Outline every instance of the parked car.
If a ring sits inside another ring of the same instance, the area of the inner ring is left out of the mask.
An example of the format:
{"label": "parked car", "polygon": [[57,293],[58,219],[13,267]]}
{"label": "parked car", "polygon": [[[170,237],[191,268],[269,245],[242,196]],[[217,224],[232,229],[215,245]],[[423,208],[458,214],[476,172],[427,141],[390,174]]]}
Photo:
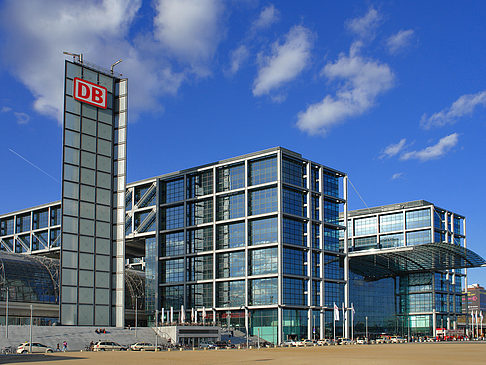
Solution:
{"label": "parked car", "polygon": [[[32,353],[52,353],[53,349],[47,346],[40,343],[32,343]],[[29,342],[25,342],[18,346],[16,352],[19,354],[29,353],[30,351],[30,344]]]}
{"label": "parked car", "polygon": [[199,344],[199,348],[202,348],[213,349],[217,347],[213,342],[202,342]]}
{"label": "parked car", "polygon": [[390,343],[405,343],[408,341],[404,338],[396,336],[392,336],[391,338],[390,336]]}
{"label": "parked car", "polygon": [[128,348],[115,342],[107,341],[98,341],[93,347],[93,351],[126,351]]}
{"label": "parked car", "polygon": [[338,339],[338,345],[350,345],[354,344],[354,341],[347,339],[343,338],[339,338],[341,339]]}
{"label": "parked car", "polygon": [[292,340],[286,340],[288,341],[284,341],[282,344],[283,347],[295,347],[296,345],[296,341]]}
{"label": "parked car", "polygon": [[332,341],[328,339],[321,339],[317,341],[317,345],[320,346],[326,346],[331,345]]}
{"label": "parked car", "polygon": [[[139,343],[132,344],[129,348],[133,351],[155,351],[156,348],[154,344],[142,342],[137,342]],[[161,351],[161,346],[157,346],[157,350],[160,351]]]}
{"label": "parked car", "polygon": [[368,342],[366,338],[357,338],[356,340],[356,344],[367,344]]}
{"label": "parked car", "polygon": [[305,340],[297,341],[296,344],[297,347],[308,347],[313,346],[315,345],[314,341],[307,339]]}

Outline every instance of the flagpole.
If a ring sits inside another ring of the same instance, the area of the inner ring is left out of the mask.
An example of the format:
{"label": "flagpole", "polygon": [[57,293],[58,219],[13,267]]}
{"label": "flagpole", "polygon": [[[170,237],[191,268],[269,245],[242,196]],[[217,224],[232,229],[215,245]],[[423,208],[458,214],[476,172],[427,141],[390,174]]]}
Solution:
{"label": "flagpole", "polygon": [[333,315],[333,333],[334,343],[336,340],[336,329],[335,322],[336,318],[335,320],[335,315]]}
{"label": "flagpole", "polygon": [[351,333],[351,340],[355,341],[354,340],[354,306],[353,304],[351,305],[352,309],[351,313],[352,317],[351,320],[352,324]]}
{"label": "flagpole", "polygon": [[346,323],[345,316],[345,310],[344,303],[342,303],[343,320],[343,333],[342,337],[344,340],[345,336],[345,327]]}

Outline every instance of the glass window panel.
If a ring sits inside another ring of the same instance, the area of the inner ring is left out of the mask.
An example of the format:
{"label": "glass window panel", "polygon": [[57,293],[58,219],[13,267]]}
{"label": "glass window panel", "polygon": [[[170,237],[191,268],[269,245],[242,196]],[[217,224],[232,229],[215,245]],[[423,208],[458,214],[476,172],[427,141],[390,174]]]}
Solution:
{"label": "glass window panel", "polygon": [[64,193],[63,191],[64,197],[74,198],[72,199],[78,199],[79,189],[79,188],[78,184],[65,181],[63,187],[64,185]]}
{"label": "glass window panel", "polygon": [[250,185],[256,185],[277,180],[277,160],[276,156],[266,158],[257,160],[250,161],[249,166],[249,175]]}
{"label": "glass window panel", "polygon": [[77,285],[77,270],[71,269],[64,269],[63,267],[61,276],[62,278],[62,285]]}
{"label": "glass window panel", "polygon": [[67,165],[69,164],[64,164],[64,178],[65,180],[69,180],[77,182],[79,182],[79,169],[77,166]]}
{"label": "glass window panel", "polygon": [[268,213],[277,211],[277,187],[267,189],[255,190],[250,192],[249,201],[249,214],[254,215]]}
{"label": "glass window panel", "polygon": [[103,171],[109,173],[111,173],[111,159],[107,157],[99,155],[97,156],[98,160],[98,170]]}
{"label": "glass window panel", "polygon": [[64,143],[65,145],[77,148],[79,148],[80,142],[80,137],[79,133],[67,130],[65,130],[65,139]]}
{"label": "glass window panel", "polygon": [[254,220],[249,222],[248,234],[249,236],[249,245],[253,245],[264,244],[268,243],[277,242],[278,238],[278,221],[276,217],[271,217],[273,218],[269,218]]}
{"label": "glass window panel", "polygon": [[96,222],[96,236],[104,238],[110,238],[110,229],[111,225],[109,223],[103,222]]}
{"label": "glass window panel", "polygon": [[84,184],[95,185],[95,174],[94,170],[87,169],[85,168],[81,168],[81,182]]}
{"label": "glass window panel", "polygon": [[96,136],[96,122],[90,119],[84,118],[82,118],[82,133],[88,134],[94,136]]}
{"label": "glass window panel", "polygon": [[94,221],[89,220],[85,219],[80,219],[79,233],[81,234],[93,236],[94,234]]}
{"label": "glass window panel", "polygon": [[217,192],[232,190],[244,187],[245,183],[245,164],[237,164],[235,165],[227,166],[218,168],[217,173]]}
{"label": "glass window panel", "polygon": [[283,252],[283,270],[284,274],[299,275],[303,276],[307,275],[307,254],[304,250],[295,249],[284,247]]}
{"label": "glass window panel", "polygon": [[98,220],[101,220],[106,222],[110,222],[110,209],[108,206],[98,205],[96,207],[96,215]]}
{"label": "glass window panel", "polygon": [[94,251],[94,240],[92,237],[80,236],[79,241],[79,247],[80,251],[93,253],[92,252]]}
{"label": "glass window panel", "polygon": [[68,251],[63,251],[62,254],[62,263],[63,267],[73,268],[77,268],[77,253]]}
{"label": "glass window panel", "polygon": [[86,201],[90,202],[94,202],[95,198],[95,188],[93,187],[88,186],[84,185],[81,185],[80,194],[80,199]]}
{"label": "glass window panel", "polygon": [[80,111],[81,107],[80,102],[77,101],[72,97],[66,95],[65,97],[66,99],[65,98],[66,107],[65,105],[66,111],[79,115],[80,115]]}
{"label": "glass window panel", "polygon": [[98,73],[93,71],[86,68],[84,68],[83,71],[83,79],[90,82],[97,84],[98,82]]}
{"label": "glass window panel", "polygon": [[73,79],[76,77],[81,77],[81,67],[75,64],[71,63],[66,63],[66,76],[72,79]]}
{"label": "glass window panel", "polygon": [[245,276],[245,251],[238,251],[236,252],[230,252],[217,254],[216,259],[216,267],[217,277],[220,278],[236,277]]}
{"label": "glass window panel", "polygon": [[270,247],[272,248],[258,249],[249,251],[249,275],[261,275],[277,273],[278,271],[278,252],[277,247]]}
{"label": "glass window panel", "polygon": [[108,92],[113,93],[113,87],[114,81],[113,83],[113,78],[110,77],[102,74],[99,74],[99,85],[104,87],[106,88]]}
{"label": "glass window panel", "polygon": [[99,188],[96,189],[97,193],[96,202],[99,204],[110,205],[110,190],[103,189]]}
{"label": "glass window panel", "polygon": [[427,227],[431,225],[430,210],[431,209],[421,209],[423,210],[407,211],[406,214],[406,228],[409,229]]}
{"label": "glass window panel", "polygon": [[84,151],[81,151],[81,166],[91,168],[91,169],[95,169],[95,159],[96,155],[92,153]]}
{"label": "glass window panel", "polygon": [[232,248],[237,247],[241,247],[245,245],[245,222],[238,222],[240,223],[221,224],[216,227],[216,243],[217,249]]}
{"label": "glass window panel", "polygon": [[98,137],[106,139],[110,141],[112,140],[112,127],[108,125],[102,123],[98,123]]}
{"label": "glass window panel", "polygon": [[65,113],[65,127],[72,130],[80,132],[80,117],[69,113]]}
{"label": "glass window panel", "polygon": [[63,219],[63,231],[76,234],[78,233],[78,222],[77,218],[70,217],[66,216],[64,216]]}
{"label": "glass window panel", "polygon": [[78,201],[76,200],[67,199],[63,199],[63,214],[74,216],[78,216]]}
{"label": "glass window panel", "polygon": [[[63,247],[64,249],[77,251],[78,247],[78,239],[77,235],[70,234],[66,233],[63,233],[62,239]],[[77,229],[74,233],[78,234]],[[76,223],[77,225],[77,221],[76,219]]]}
{"label": "glass window panel", "polygon": [[79,266],[82,270],[83,269],[93,270],[94,266],[94,265],[93,261],[94,257],[92,254],[80,253],[79,256]]}
{"label": "glass window panel", "polygon": [[81,139],[81,149],[86,150],[91,152],[96,153],[96,139],[93,137],[88,135],[82,134]]}
{"label": "glass window panel", "polygon": [[109,255],[110,253],[110,241],[107,239],[100,238],[96,238],[96,253],[99,254],[104,254]]}
{"label": "glass window panel", "polygon": [[79,151],[75,149],[67,147],[65,147],[64,150],[64,159],[66,163],[71,163],[75,165],[78,165],[79,163]]}
{"label": "glass window panel", "polygon": [[102,154],[106,156],[111,157],[112,154],[111,143],[102,139],[98,139],[98,153]]}
{"label": "glass window panel", "polygon": [[111,189],[111,178],[110,174],[101,172],[97,172],[97,186],[102,187],[107,189]]}

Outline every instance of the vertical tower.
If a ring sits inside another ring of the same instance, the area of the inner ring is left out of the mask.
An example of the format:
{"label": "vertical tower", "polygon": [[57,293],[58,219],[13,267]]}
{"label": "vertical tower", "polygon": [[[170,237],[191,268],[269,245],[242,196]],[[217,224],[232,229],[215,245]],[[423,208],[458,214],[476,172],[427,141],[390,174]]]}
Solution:
{"label": "vertical tower", "polygon": [[61,275],[60,321],[63,325],[124,326],[124,238],[126,167],[127,80],[92,65],[80,62],[65,61],[65,83],[63,157]]}

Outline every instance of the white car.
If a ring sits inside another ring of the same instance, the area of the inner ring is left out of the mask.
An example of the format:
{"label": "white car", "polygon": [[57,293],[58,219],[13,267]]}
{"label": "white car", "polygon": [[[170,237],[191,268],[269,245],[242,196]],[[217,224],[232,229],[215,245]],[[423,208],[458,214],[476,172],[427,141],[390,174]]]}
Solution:
{"label": "white car", "polygon": [[297,342],[293,340],[287,340],[282,343],[282,346],[287,347],[293,347],[297,346]]}
{"label": "white car", "polygon": [[115,342],[109,341],[98,341],[93,347],[93,351],[123,351],[127,350],[127,348]]}
{"label": "white car", "polygon": [[368,343],[366,339],[364,338],[359,338],[357,339],[356,340],[356,344],[366,344]]}
{"label": "white car", "polygon": [[[155,351],[156,348],[154,344],[142,342],[137,342],[139,343],[132,344],[129,348],[133,351]],[[161,347],[159,346],[157,346],[157,350],[160,351],[161,351]]]}
{"label": "white car", "polygon": [[[52,353],[53,349],[45,345],[38,343],[32,343],[32,353]],[[25,342],[18,346],[16,352],[19,354],[29,353],[30,351],[30,344],[29,342]]]}
{"label": "white car", "polygon": [[308,340],[309,339],[305,340],[297,341],[295,346],[300,347],[307,347],[314,346],[315,344],[312,340]]}
{"label": "white car", "polygon": [[322,339],[317,341],[317,345],[322,346],[326,346],[331,345],[331,340],[327,339]]}

